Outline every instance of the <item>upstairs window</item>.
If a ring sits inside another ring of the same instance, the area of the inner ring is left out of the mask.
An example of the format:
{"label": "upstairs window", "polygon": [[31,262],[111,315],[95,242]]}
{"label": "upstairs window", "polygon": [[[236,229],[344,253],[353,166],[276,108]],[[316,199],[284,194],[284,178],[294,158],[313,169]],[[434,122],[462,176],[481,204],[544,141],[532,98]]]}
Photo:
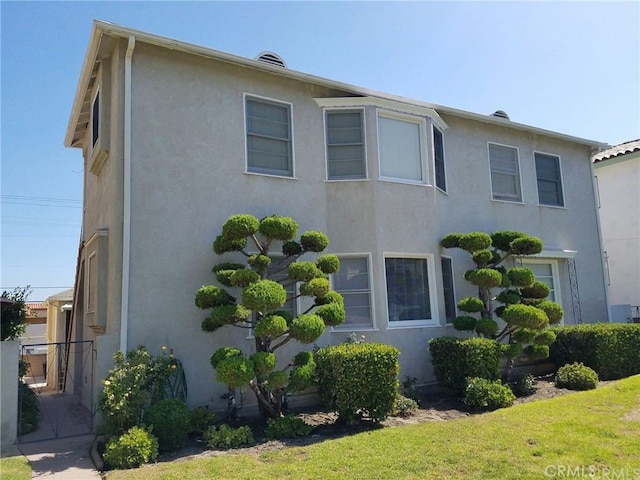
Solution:
{"label": "upstairs window", "polygon": [[291,115],[291,105],[265,100],[252,98],[246,98],[246,127],[247,149],[247,172],[293,177],[293,167]]}
{"label": "upstairs window", "polygon": [[557,156],[535,152],[534,154],[536,170],[539,204],[543,205],[564,207],[564,203],[560,163],[560,158]]}
{"label": "upstairs window", "polygon": [[99,127],[100,105],[100,93],[101,92],[97,91],[93,102],[92,109],[92,148],[95,147],[99,137]]}
{"label": "upstairs window", "polygon": [[411,120],[405,117],[396,117],[378,115],[378,132],[380,175],[381,179],[410,183],[425,184],[425,179],[423,166],[422,137],[421,133],[422,123],[419,119]]}
{"label": "upstairs window", "polygon": [[493,200],[500,200],[516,202],[522,202],[519,166],[518,159],[518,151],[516,148],[489,143],[489,155],[491,176],[492,196]]}
{"label": "upstairs window", "polygon": [[443,134],[437,127],[433,126],[434,155],[435,173],[435,178],[436,186],[443,191],[447,190],[446,186],[445,165],[444,149]]}
{"label": "upstairs window", "polygon": [[327,112],[326,117],[327,178],[331,180],[350,179],[359,179],[366,178],[364,138],[363,115],[361,110],[352,110],[348,111],[335,111]]}

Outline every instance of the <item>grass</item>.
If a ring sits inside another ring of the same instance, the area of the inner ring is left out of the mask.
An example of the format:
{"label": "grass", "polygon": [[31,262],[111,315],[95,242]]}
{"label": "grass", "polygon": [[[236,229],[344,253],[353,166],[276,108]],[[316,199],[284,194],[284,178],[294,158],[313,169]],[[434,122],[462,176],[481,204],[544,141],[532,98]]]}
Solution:
{"label": "grass", "polygon": [[127,480],[225,478],[259,479],[270,478],[324,479],[374,479],[391,478],[414,479],[466,478],[487,479],[534,479],[554,477],[587,475],[591,478],[640,478],[640,376],[634,376],[595,390],[571,394],[548,400],[528,403],[490,413],[449,421],[376,430],[306,446],[255,454],[238,454],[149,465],[135,470],[109,472],[106,480]]}
{"label": "grass", "polygon": [[3,480],[30,480],[32,475],[32,470],[27,458],[18,454],[14,456],[8,456],[0,458],[0,477]]}

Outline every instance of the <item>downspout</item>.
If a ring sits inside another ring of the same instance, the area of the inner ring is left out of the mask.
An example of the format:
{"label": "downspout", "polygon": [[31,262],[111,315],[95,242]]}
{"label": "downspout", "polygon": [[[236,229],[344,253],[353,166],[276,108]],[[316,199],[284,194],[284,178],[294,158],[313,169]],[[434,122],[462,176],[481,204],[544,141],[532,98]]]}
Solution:
{"label": "downspout", "polygon": [[132,56],[135,46],[135,36],[130,34],[125,59],[124,112],[124,134],[123,189],[123,237],[122,260],[122,283],[121,300],[120,351],[126,353],[128,346],[128,319],[129,297],[130,251],[131,228],[130,224],[131,214],[131,89]]}

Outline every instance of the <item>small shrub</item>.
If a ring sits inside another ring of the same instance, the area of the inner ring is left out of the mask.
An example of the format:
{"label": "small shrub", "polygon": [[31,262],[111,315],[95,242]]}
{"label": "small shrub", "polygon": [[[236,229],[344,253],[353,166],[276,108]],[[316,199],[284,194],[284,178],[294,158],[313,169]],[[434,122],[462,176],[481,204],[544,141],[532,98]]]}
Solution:
{"label": "small shrub", "polygon": [[406,376],[404,381],[401,384],[400,389],[400,393],[404,396],[414,400],[418,400],[420,396],[420,392],[418,390],[416,386],[417,382],[417,378],[415,377]]}
{"label": "small shrub", "polygon": [[399,350],[392,346],[374,343],[350,343],[322,348],[315,353],[317,380],[320,399],[326,407],[337,412],[341,420],[351,422],[363,417],[367,417],[374,421],[384,420],[392,411],[398,389],[399,364],[398,360]]}
{"label": "small shrub", "polygon": [[463,395],[469,377],[479,377],[494,380],[500,378],[500,363],[502,355],[502,348],[500,344],[493,340],[482,338],[463,339],[454,337],[440,337],[429,340],[429,349],[436,378],[441,385],[449,388],[458,394]]}
{"label": "small shrub", "polygon": [[535,383],[535,379],[532,374],[524,374],[516,377],[511,387],[514,394],[518,397],[523,397],[532,395],[536,390]]}
{"label": "small shrub", "polygon": [[190,413],[190,419],[191,431],[195,433],[202,434],[206,431],[206,429],[214,424],[216,419],[216,415],[214,412],[210,411],[208,407],[204,406],[200,406],[192,409]]}
{"label": "small shrub", "polygon": [[394,406],[393,415],[398,416],[407,417],[413,415],[418,408],[418,403],[413,399],[405,396],[401,394],[398,394],[395,401]]}
{"label": "small shrub", "polygon": [[165,399],[152,405],[145,414],[144,419],[146,424],[152,428],[153,434],[157,437],[160,451],[172,451],[181,447],[185,444],[189,432],[191,428],[191,418],[189,410],[185,403],[176,399]]}
{"label": "small shrub", "polygon": [[226,424],[223,424],[218,428],[211,426],[204,432],[204,436],[207,446],[219,448],[232,448],[247,444],[251,444],[255,442],[251,429],[247,426],[241,426],[237,428],[233,428]]}
{"label": "small shrub", "polygon": [[113,438],[107,443],[104,455],[105,460],[112,468],[121,469],[137,468],[144,464],[155,460],[158,455],[158,443],[157,438],[143,428],[137,427],[132,427],[128,431],[121,435]]}
{"label": "small shrub", "polygon": [[477,410],[493,410],[511,406],[515,400],[515,396],[508,385],[504,385],[498,380],[492,381],[482,378],[469,378],[463,399],[463,402],[472,409]]}
{"label": "small shrub", "polygon": [[558,388],[566,388],[572,390],[587,390],[594,389],[597,387],[599,380],[597,373],[592,369],[581,363],[575,362],[575,363],[565,365],[558,370],[555,383]]}
{"label": "small shrub", "polygon": [[34,431],[37,429],[39,420],[39,411],[38,402],[36,394],[26,383],[19,379],[19,417],[18,434],[23,435]]}
{"label": "small shrub", "polygon": [[313,427],[307,424],[300,418],[288,416],[277,418],[271,418],[267,420],[267,427],[265,432],[266,438],[273,439],[292,438],[300,436],[306,436],[312,431]]}

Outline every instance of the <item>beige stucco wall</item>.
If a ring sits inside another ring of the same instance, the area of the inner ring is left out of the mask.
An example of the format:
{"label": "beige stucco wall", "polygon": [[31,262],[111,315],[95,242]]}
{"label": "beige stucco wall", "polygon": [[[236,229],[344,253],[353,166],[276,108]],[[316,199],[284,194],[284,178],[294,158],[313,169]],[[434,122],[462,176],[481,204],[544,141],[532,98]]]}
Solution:
{"label": "beige stucco wall", "polygon": [[610,300],[612,305],[621,304],[640,305],[640,152],[635,152],[616,158],[605,160],[595,164],[595,172],[597,177],[600,203],[600,211],[604,248],[608,256],[608,265],[610,280]]}
{"label": "beige stucco wall", "polygon": [[0,449],[14,444],[17,437],[18,405],[18,371],[19,349],[19,342],[17,341],[6,341],[0,342],[0,401],[1,405],[0,412]]}

